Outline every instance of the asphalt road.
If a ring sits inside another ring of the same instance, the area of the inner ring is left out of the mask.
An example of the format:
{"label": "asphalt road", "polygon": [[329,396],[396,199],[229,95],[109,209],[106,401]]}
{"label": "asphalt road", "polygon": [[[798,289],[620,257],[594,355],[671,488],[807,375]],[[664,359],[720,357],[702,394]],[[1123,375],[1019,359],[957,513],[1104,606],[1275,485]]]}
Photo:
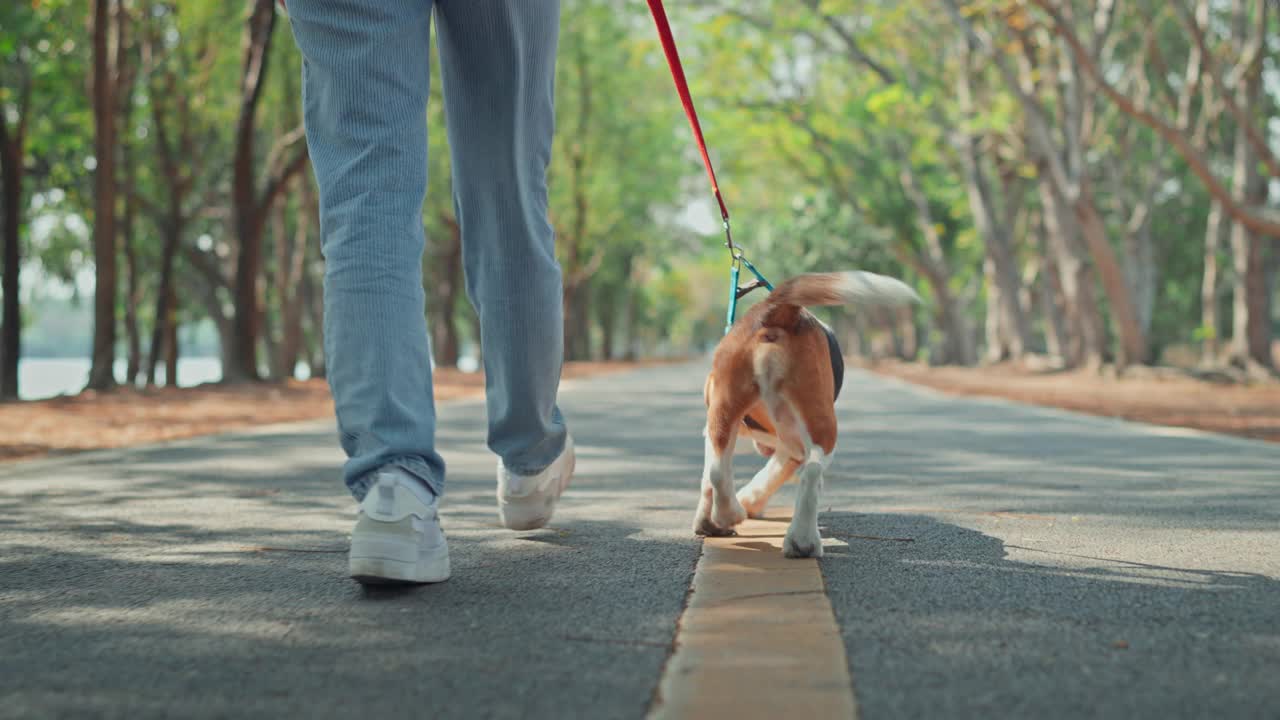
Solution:
{"label": "asphalt road", "polygon": [[[473,402],[442,406],[440,445],[452,472],[443,509],[455,576],[442,585],[404,591],[366,591],[345,578],[345,545],[355,507],[337,478],[338,453],[330,422],[298,425],[157,447],[19,464],[0,469],[0,717],[322,717],[642,718],[653,699],[701,547],[688,531],[701,466],[701,365],[652,369],[571,383],[562,399],[579,447],[579,475],[551,528],[526,534],[500,530],[493,510],[494,462],[483,446],[483,406]],[[841,399],[842,436],[822,507],[824,535],[838,540],[820,563],[846,648],[862,718],[1280,717],[1280,448],[978,400],[957,400],[853,372]],[[743,457],[740,480],[758,465]]]}

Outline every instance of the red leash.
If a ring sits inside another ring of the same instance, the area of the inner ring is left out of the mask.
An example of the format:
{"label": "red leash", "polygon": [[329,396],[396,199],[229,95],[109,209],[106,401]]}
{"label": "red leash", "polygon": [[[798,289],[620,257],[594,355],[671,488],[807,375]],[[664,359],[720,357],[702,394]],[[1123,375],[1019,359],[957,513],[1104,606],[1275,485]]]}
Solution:
{"label": "red leash", "polygon": [[673,78],[675,85],[691,127],[709,178],[714,195],[720,209],[726,236],[726,246],[736,258],[740,257],[731,237],[728,209],[722,197],[687,83],[677,49],[665,11],[662,0],[648,0],[648,4],[654,19]]}

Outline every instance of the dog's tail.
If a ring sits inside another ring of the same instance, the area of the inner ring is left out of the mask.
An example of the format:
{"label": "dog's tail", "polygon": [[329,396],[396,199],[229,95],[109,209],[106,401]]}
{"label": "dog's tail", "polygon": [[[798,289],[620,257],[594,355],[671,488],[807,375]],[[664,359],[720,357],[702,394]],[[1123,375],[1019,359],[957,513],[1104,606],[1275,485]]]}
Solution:
{"label": "dog's tail", "polygon": [[853,304],[868,306],[896,306],[920,301],[919,295],[909,286],[895,278],[863,271],[804,274],[791,278],[777,286],[768,297],[768,301],[774,304],[792,304],[805,307]]}
{"label": "dog's tail", "polygon": [[800,307],[829,306],[850,304],[866,306],[898,306],[922,300],[910,286],[895,278],[863,271],[803,274],[789,279],[777,286],[764,300],[768,307],[766,311],[764,326],[785,326],[793,323]]}

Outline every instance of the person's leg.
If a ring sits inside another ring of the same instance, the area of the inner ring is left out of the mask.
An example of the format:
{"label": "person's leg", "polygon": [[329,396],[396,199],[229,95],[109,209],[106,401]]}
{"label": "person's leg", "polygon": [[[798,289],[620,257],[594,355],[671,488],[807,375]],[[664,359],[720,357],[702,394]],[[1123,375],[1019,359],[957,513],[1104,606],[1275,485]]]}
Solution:
{"label": "person's leg", "polygon": [[436,0],[436,22],[452,166],[454,201],[461,229],[468,295],[480,315],[489,422],[489,445],[510,472],[533,476],[557,461],[566,446],[566,429],[556,403],[563,356],[562,280],[547,212],[546,174],[554,127],[553,88],[559,15],[559,0]]}
{"label": "person's leg", "polygon": [[434,448],[435,413],[421,271],[424,237],[421,210],[427,182],[426,108],[428,89],[432,0],[289,0],[290,21],[303,58],[305,122],[308,148],[318,182],[325,273],[324,284],[324,337],[328,378],[334,398],[342,445],[348,456],[343,475],[354,496],[362,500],[378,470],[394,466],[423,482],[436,496],[443,490],[444,464]]}

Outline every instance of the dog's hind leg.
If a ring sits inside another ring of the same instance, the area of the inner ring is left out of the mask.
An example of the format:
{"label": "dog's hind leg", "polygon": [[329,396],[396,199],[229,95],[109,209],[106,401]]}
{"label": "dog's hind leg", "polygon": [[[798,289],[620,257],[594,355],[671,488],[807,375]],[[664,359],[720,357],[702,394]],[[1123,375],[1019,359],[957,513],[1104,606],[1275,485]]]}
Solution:
{"label": "dog's hind leg", "polygon": [[694,533],[704,535],[734,535],[733,528],[747,518],[746,512],[734,494],[732,462],[739,425],[750,403],[740,399],[732,405],[713,403],[709,409],[706,431],[705,458],[700,500],[693,524]]}
{"label": "dog's hind leg", "polygon": [[[731,437],[725,445],[718,444],[709,428],[708,434],[700,500],[694,522],[694,532],[701,535],[721,536],[735,534],[734,527],[746,519],[746,512],[734,494],[733,484],[732,461],[735,438]],[[736,429],[730,429],[730,435],[736,435]]]}
{"label": "dog's hind leg", "polygon": [[796,499],[793,517],[784,539],[783,548],[784,555],[789,558],[819,557],[823,555],[822,542],[817,520],[818,506],[823,480],[823,469],[825,462],[825,454],[821,448],[816,446],[809,449],[808,457],[801,471],[800,484]]}
{"label": "dog's hind leg", "polygon": [[788,410],[792,411],[790,422],[779,423],[779,427],[790,427],[793,442],[799,442],[803,447],[803,461],[793,516],[783,542],[784,555],[789,558],[820,557],[824,554],[818,523],[818,509],[825,467],[834,451],[836,432],[834,410],[828,405],[806,404],[802,412],[796,412],[796,406],[784,397],[778,396],[769,411],[779,418],[785,417]]}
{"label": "dog's hind leg", "polygon": [[784,457],[774,454],[769,459],[768,463],[755,476],[752,481],[741,489],[737,494],[738,499],[747,512],[749,517],[761,518],[769,501],[779,488],[793,478],[802,463],[790,457]]}

